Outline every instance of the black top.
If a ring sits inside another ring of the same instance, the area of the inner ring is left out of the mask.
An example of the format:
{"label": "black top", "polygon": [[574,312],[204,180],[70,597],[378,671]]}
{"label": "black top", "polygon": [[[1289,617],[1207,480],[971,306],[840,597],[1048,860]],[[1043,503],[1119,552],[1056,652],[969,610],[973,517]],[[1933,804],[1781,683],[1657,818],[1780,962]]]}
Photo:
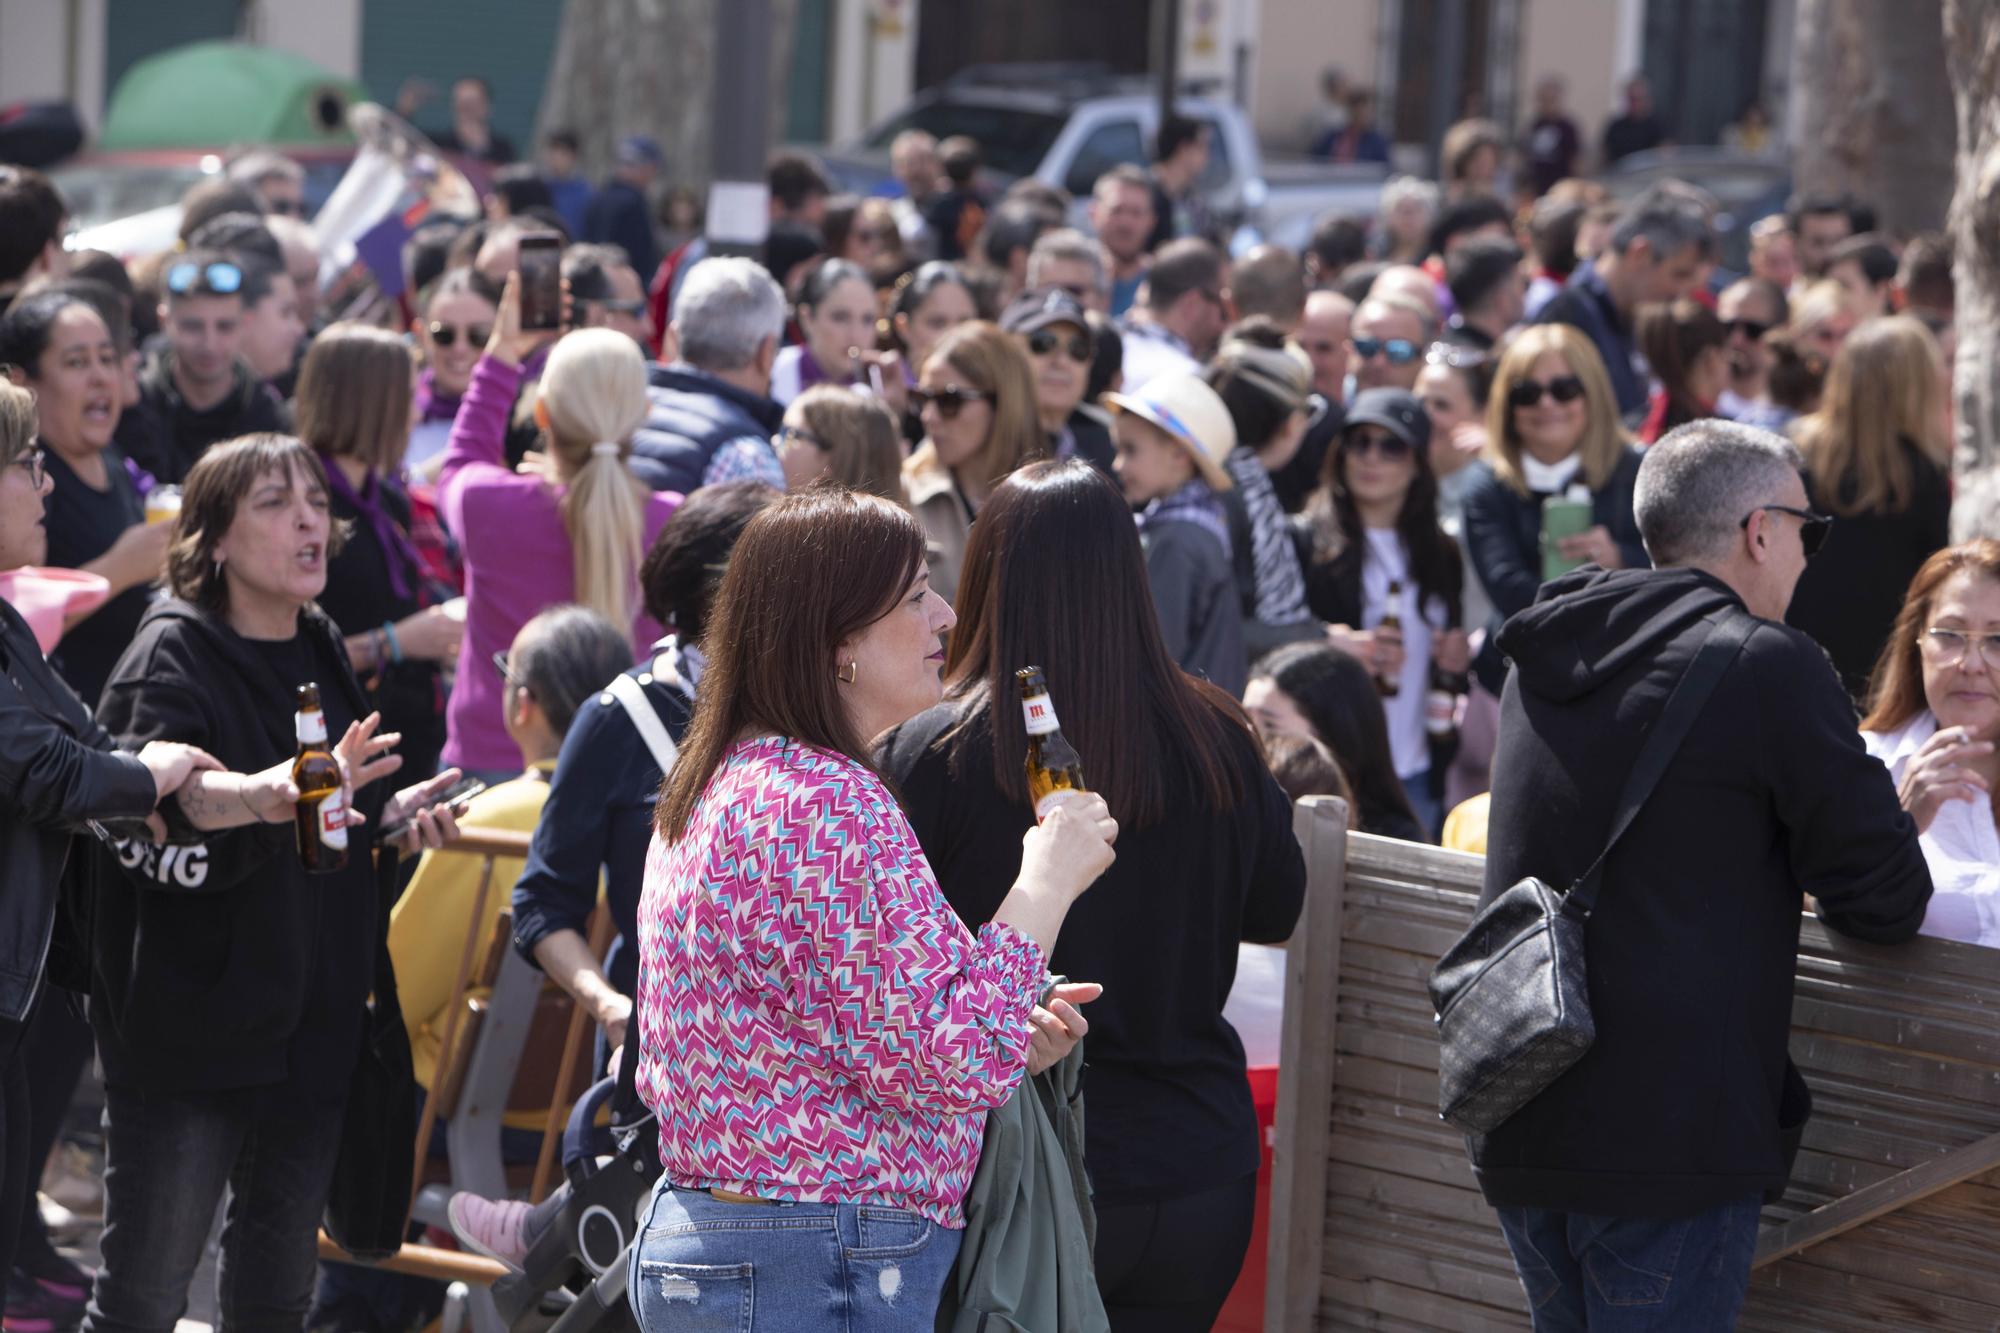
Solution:
{"label": "black top", "polygon": [[[1243,776],[1249,795],[1238,808],[1218,814],[1205,810],[1190,774],[1169,818],[1154,827],[1122,829],[1114,865],[1070,910],[1049,963],[1053,971],[1107,988],[1086,1010],[1086,1157],[1096,1197],[1108,1200],[1170,1197],[1209,1189],[1257,1171],[1260,1151],[1241,1041],[1221,1014],[1235,976],[1239,941],[1278,943],[1289,936],[1303,902],[1305,871],[1286,796],[1265,768],[1250,735],[1232,723],[1229,760]],[[949,703],[923,713],[886,736],[881,759],[949,902],[973,929],[990,920],[1015,880],[1032,811],[1004,797],[993,778],[990,730],[983,728],[955,774],[939,739],[959,714]]]}
{"label": "black top", "polygon": [[[1807,633],[1827,651],[1850,694],[1858,701],[1866,697],[1869,679],[1919,566],[1932,554],[1949,544],[1950,481],[1945,472],[1906,440],[1899,442],[1916,481],[1910,505],[1900,512],[1880,511],[1837,517],[1821,550],[1806,564],[1785,621]],[[1835,513],[1826,483],[1807,475],[1810,508],[1821,513]],[[1851,495],[1851,483],[1841,488]]]}
{"label": "black top", "polygon": [[[1802,897],[1811,894],[1828,926],[1863,939],[1894,943],[1916,934],[1932,889],[1913,821],[1900,807],[1887,769],[1864,750],[1847,698],[1818,647],[1798,630],[1760,620],[1606,866],[1585,937],[1595,1043],[1579,1062],[1492,1134],[1470,1138],[1474,1166],[1490,1203],[1623,1216],[1682,1216],[1783,1185],[1789,1164],[1784,1130],[1804,1124],[1804,1098],[1786,1115],[1787,1055]],[[1602,851],[1620,789],[1645,735],[1715,620],[1749,615],[1726,585],[1698,570],[1581,571],[1554,581],[1501,631],[1501,648],[1515,665],[1504,688],[1493,778],[1483,905],[1526,875],[1567,887]]]}
{"label": "black top", "polygon": [[[105,554],[129,527],[145,522],[144,505],[115,448],[103,455],[110,485],[101,491],[83,482],[55,450],[44,447],[45,465],[53,483],[46,510],[48,565],[75,570]],[[154,590],[143,583],[120,593],[67,631],[49,660],[85,703],[95,704],[116,661],[130,642]]]}
{"label": "black top", "polygon": [[283,403],[268,386],[254,378],[243,364],[236,365],[233,389],[211,408],[197,410],[186,404],[172,378],[170,348],[162,346],[143,371],[140,378],[141,402],[121,414],[114,436],[121,451],[160,482],[179,484],[209,446],[255,432],[289,432],[292,423]]}
{"label": "black top", "polygon": [[600,188],[586,208],[583,239],[591,242],[615,244],[624,251],[635,272],[641,275],[651,275],[658,266],[660,257],[653,227],[651,210],[645,193],[629,182],[613,178]]}
{"label": "black top", "polygon": [[[309,875],[300,863],[293,821],[207,833],[177,827],[180,844],[127,846],[119,872],[103,876],[96,903],[95,968],[91,1014],[108,1080],[130,1087],[188,1091],[282,1086],[287,1097],[325,1106],[343,1098],[359,1051],[365,1000],[372,984],[378,918],[370,839],[395,780],[391,777],[356,794],[367,824],[349,830],[348,864],[340,873]],[[315,610],[301,614],[299,637],[279,644],[245,640],[221,620],[167,598],[152,607],[105,690],[101,720],[121,746],[135,750],[152,739],[198,744],[234,771],[255,772],[296,754],[295,689],[307,678],[318,683],[330,740],[336,740],[366,706],[333,624]]]}
{"label": "black top", "polygon": [[[332,517],[354,524],[347,541],[329,565],[327,583],[318,603],[345,635],[357,635],[400,620],[420,609],[421,570],[412,562],[403,566],[407,594],[396,594],[389,575],[389,555],[355,506],[336,491],[329,497]],[[403,739],[397,750],[406,760],[396,779],[403,786],[435,773],[445,737],[444,697],[440,668],[433,662],[408,660],[401,664],[386,663],[362,679],[372,708],[382,711],[382,730],[401,732]],[[410,522],[409,501],[399,486],[385,482],[379,489],[383,511],[407,534]],[[493,669],[485,663],[474,663],[474,669]]]}
{"label": "black top", "polygon": [[1650,113],[1643,116],[1635,116],[1628,113],[1618,117],[1608,123],[1602,135],[1603,156],[1607,166],[1627,156],[1658,147],[1665,141],[1665,129],[1659,119]]}
{"label": "black top", "polygon": [[1325,457],[1344,429],[1346,412],[1344,403],[1314,394],[1307,401],[1313,414],[1298,451],[1286,465],[1271,475],[1272,485],[1286,513],[1298,513],[1304,509],[1311,495],[1320,486]]}

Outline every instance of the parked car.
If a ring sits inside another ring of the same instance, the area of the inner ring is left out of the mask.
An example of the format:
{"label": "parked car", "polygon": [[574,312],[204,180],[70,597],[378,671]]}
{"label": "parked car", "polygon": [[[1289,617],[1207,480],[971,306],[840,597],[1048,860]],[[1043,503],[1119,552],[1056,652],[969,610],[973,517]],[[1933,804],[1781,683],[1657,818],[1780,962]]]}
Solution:
{"label": "parked car", "polygon": [[[1113,75],[1102,66],[1085,64],[996,64],[971,67],[915,97],[907,106],[863,135],[857,143],[820,155],[841,188],[863,194],[899,191],[889,170],[889,146],[900,132],[918,128],[939,137],[967,135],[979,141],[989,177],[998,188],[1030,175],[1072,194],[1074,220],[1082,224],[1091,188],[1103,172],[1120,163],[1146,164],[1158,121],[1158,97],[1141,78]],[[1187,95],[1175,102],[1178,113],[1210,127],[1210,162],[1201,182],[1214,215],[1231,229],[1233,250],[1265,239],[1302,249],[1316,220],[1331,210],[1373,216],[1388,169],[1378,164],[1336,165],[1304,159],[1282,160],[1265,157],[1244,109],[1214,97]]]}

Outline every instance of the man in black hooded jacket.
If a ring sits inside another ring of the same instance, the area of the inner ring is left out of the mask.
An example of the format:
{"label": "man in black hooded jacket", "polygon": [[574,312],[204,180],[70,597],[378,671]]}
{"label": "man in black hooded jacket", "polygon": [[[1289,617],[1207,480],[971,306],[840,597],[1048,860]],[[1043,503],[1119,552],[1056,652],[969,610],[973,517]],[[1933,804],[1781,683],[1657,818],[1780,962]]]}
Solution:
{"label": "man in black hooded jacket", "polygon": [[1468,1144],[1483,1193],[1497,1209],[1540,1329],[1729,1328],[1745,1295],[1761,1201],[1782,1191],[1811,1098],[1786,1056],[1802,898],[1810,894],[1829,927],[1866,940],[1900,942],[1918,932],[1932,888],[1916,835],[1884,767],[1863,750],[1850,703],[1822,650],[1781,619],[1825,522],[1808,511],[1796,450],[1777,436],[1732,423],[1705,420],[1676,429],[1648,451],[1636,484],[1637,519],[1655,569],[1606,572],[1590,566],[1554,582],[1500,631],[1499,646],[1513,664],[1503,697],[1482,905],[1528,874],[1568,886],[1603,849],[1624,778],[1671,691],[1714,624],[1749,615],[1759,620],[1628,832],[1609,856],[1587,935],[1589,990],[1597,1037],[1589,1053],[1508,1121]]}

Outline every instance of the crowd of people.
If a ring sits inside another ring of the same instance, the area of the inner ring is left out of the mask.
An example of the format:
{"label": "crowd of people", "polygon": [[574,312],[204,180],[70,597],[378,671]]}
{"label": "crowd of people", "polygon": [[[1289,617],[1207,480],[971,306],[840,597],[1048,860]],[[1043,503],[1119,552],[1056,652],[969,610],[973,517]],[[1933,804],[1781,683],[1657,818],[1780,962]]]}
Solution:
{"label": "crowd of people", "polygon": [[[1900,859],[1881,926],[2000,944],[2000,847],[1986,796],[2000,776],[2000,546],[1948,546],[1952,273],[1940,238],[1883,235],[1860,200],[1806,196],[1752,228],[1749,273],[1721,274],[1714,200],[1674,181],[1619,202],[1574,173],[1580,141],[1547,88],[1507,200],[1495,193],[1513,145],[1482,121],[1446,136],[1442,182],[1390,179],[1378,215],[1323,218],[1303,254],[1265,243],[1232,254],[1199,195],[1206,132],[1169,120],[1151,162],[1106,170],[1075,229],[1065,191],[1031,179],[988,193],[976,142],[903,134],[882,196],[843,196],[803,154],[772,158],[763,260],[710,254],[684,198],[662,228],[657,144],[628,137],[603,189],[576,180],[573,135],[496,174],[487,217],[428,220],[404,249],[406,297],[369,323],[324,310],[294,163],[260,150],[188,193],[178,249],[138,258],[65,250],[66,204],[36,172],[0,165],[0,735],[10,902],[0,940],[0,1233],[8,1330],[167,1330],[181,1312],[217,1200],[233,1199],[223,1231],[223,1321],[298,1326],[314,1300],[314,1251],[378,948],[393,956],[420,1081],[435,1082],[454,968],[476,901],[469,862],[438,851],[466,826],[533,833],[511,885],[513,945],[592,1017],[659,1118],[664,1177],[645,1224],[633,1310],[649,1333],[744,1304],[754,1268],[760,1326],[810,1324],[826,1287],[881,1327],[951,1291],[987,1112],[1087,1050],[1086,1210],[1095,1209],[1094,1299],[1114,1328],[1208,1328],[1249,1246],[1259,1148],[1241,1041],[1222,1016],[1241,943],[1286,939],[1305,888],[1289,801],[1338,794],[1361,832],[1503,852],[1510,867],[1575,853],[1545,796],[1576,776],[1519,739],[1518,691],[1586,692],[1565,590],[1659,563],[1704,615],[1726,600],[1797,628],[1772,676],[1833,663],[1846,734],[1811,741],[1895,797],[1857,822]],[[55,1251],[33,1189],[93,1050],[106,1088],[103,1263],[93,1276]],[[290,849],[294,690],[314,681],[355,805],[345,870],[311,876]],[[1039,664],[1094,791],[1030,806],[1012,676]],[[460,1244],[517,1265],[548,1217],[524,1202],[458,1195],[449,1211]],[[1532,1180],[1568,1123],[1555,1111],[1485,1150],[1484,1179],[1531,1181],[1503,1202],[1566,1206]],[[561,241],[563,328],[524,328],[523,239]],[[452,151],[508,162],[474,78],[454,87]],[[385,1327],[381,1292],[322,1279],[315,1326]],[[1358,93],[1324,127],[1324,156],[1365,161],[1381,139]],[[1797,594],[1713,571],[1791,541]],[[1647,147],[1641,87],[1605,146]],[[601,882],[617,941],[602,957],[586,941]],[[1758,466],[1795,476],[1720,516]],[[89,995],[86,1025],[49,986]]]}

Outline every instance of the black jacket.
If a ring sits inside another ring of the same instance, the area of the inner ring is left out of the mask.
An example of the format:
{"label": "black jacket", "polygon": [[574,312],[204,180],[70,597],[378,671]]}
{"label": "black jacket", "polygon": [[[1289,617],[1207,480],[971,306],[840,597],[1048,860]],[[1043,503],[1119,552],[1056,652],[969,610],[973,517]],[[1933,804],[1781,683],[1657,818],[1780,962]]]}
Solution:
{"label": "black jacket", "polygon": [[[1864,751],[1847,698],[1819,648],[1800,631],[1760,621],[1607,865],[1599,901],[1585,932],[1595,1045],[1577,1064],[1492,1134],[1469,1139],[1474,1166],[1490,1203],[1624,1216],[1680,1216],[1784,1185],[1789,1163],[1780,1119],[1802,1125],[1809,1099],[1784,1114],[1788,1042],[1802,895],[1813,895],[1829,927],[1870,941],[1899,942],[1918,932],[1932,888],[1912,819],[1900,807],[1886,768]],[[1714,619],[1750,614],[1721,581],[1689,569],[1600,572],[1593,567],[1549,583],[1537,604],[1506,623],[1500,645],[1515,665],[1505,686],[1494,770],[1483,904],[1529,874],[1566,888],[1600,853],[1627,770]]]}
{"label": "black jacket", "polygon": [[290,415],[274,391],[238,363],[233,390],[211,408],[196,410],[187,404],[173,380],[171,348],[159,347],[140,375],[141,402],[121,414],[114,437],[122,452],[161,483],[179,484],[210,445],[253,433],[291,431]]}
{"label": "black jacket", "polygon": [[142,818],[153,810],[157,794],[151,773],[134,756],[111,753],[112,739],[45,660],[29,626],[10,604],[0,599],[0,885],[0,1020],[22,1021],[39,986],[55,920],[59,885],[69,858],[73,834],[95,819]]}
{"label": "black jacket", "polygon": [[[96,899],[91,1014],[108,1080],[134,1086],[186,1091],[284,1084],[295,1097],[337,1101],[344,1093],[359,1047],[364,1002],[371,985],[378,918],[369,851],[392,777],[360,791],[355,802],[369,822],[350,831],[347,869],[323,876],[304,873],[291,821],[208,833],[176,829],[187,842],[162,848],[130,844],[118,859],[123,872],[102,875]],[[222,621],[176,599],[153,606],[106,688],[101,714],[105,727],[127,747],[166,738],[198,744],[234,771],[254,773],[296,753],[293,692],[297,685]],[[365,716],[367,703],[349,667],[337,628],[313,607],[300,616],[336,741],[342,716]]]}
{"label": "black jacket", "polygon": [[[1054,972],[1106,985],[1104,996],[1088,1006],[1086,1159],[1098,1200],[1157,1198],[1200,1192],[1257,1171],[1259,1150],[1242,1043],[1221,1012],[1234,980],[1239,941],[1276,943],[1288,938],[1302,906],[1306,868],[1291,826],[1291,807],[1245,730],[1232,726],[1228,762],[1243,777],[1249,797],[1221,815],[1199,807],[1191,776],[1175,813],[1158,825],[1122,830],[1113,867],[1074,905],[1065,921],[1049,964]],[[882,760],[949,903],[973,930],[990,920],[1015,880],[1032,810],[1005,797],[993,776],[990,726],[980,728],[956,773],[942,738],[962,706],[947,703],[921,714],[884,737]]]}
{"label": "black jacket", "polygon": [[[1463,534],[1473,569],[1494,608],[1494,622],[1488,629],[1496,631],[1501,621],[1531,605],[1542,585],[1541,508],[1545,495],[1534,493],[1524,496],[1502,482],[1486,463],[1478,461],[1464,501]],[[1605,527],[1618,547],[1626,569],[1645,569],[1650,563],[1634,516],[1634,497],[1641,453],[1628,447],[1605,485],[1592,492],[1593,523]],[[1491,633],[1474,668],[1482,684],[1496,695],[1505,676]]]}

